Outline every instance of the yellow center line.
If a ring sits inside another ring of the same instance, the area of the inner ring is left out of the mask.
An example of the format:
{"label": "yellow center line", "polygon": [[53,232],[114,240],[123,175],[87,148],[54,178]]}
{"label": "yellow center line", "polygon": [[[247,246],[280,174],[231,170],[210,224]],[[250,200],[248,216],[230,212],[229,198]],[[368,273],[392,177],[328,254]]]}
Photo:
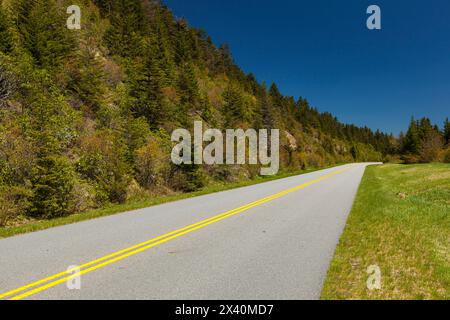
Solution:
{"label": "yellow center line", "polygon": [[322,181],[348,170],[354,166],[350,166],[323,176],[319,178],[289,189],[253,202],[232,210],[220,214],[185,227],[127,248],[102,257],[79,266],[80,273],[68,275],[77,269],[73,269],[58,273],[43,279],[4,293],[0,295],[0,299],[14,295],[37,286],[39,287],[13,297],[9,300],[20,300],[48,289],[65,282],[70,279],[76,276],[80,276],[91,272],[149,249],[205,227],[236,215],[258,206],[282,197],[293,192]]}

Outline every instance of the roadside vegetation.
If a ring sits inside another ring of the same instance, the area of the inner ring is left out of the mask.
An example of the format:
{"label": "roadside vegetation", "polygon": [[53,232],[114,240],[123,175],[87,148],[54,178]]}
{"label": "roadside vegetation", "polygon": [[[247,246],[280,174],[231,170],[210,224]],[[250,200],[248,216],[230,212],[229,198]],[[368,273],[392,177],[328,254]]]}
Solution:
{"label": "roadside vegetation", "polygon": [[[423,165],[386,165],[369,167],[364,177],[345,230],[331,265],[322,294],[322,299],[450,299],[450,164],[425,164]],[[366,268],[376,264],[381,270],[381,289],[369,291],[366,284],[369,276]]]}
{"label": "roadside vegetation", "polygon": [[14,219],[10,220],[7,226],[0,227],[0,238],[5,238],[20,234],[32,232],[92,219],[124,212],[145,208],[161,204],[204,195],[243,187],[271,181],[307,173],[315,171],[320,169],[307,169],[280,173],[274,176],[257,176],[253,179],[247,179],[237,182],[216,182],[197,191],[186,193],[181,192],[162,195],[147,196],[133,199],[123,204],[110,204],[102,208],[90,210],[76,214],[69,215],[64,217],[49,219],[30,218],[25,215],[16,216]]}
{"label": "roadside vegetation", "polygon": [[126,205],[149,199],[195,192],[219,185],[257,179],[260,168],[256,166],[212,166],[174,165],[170,160],[172,146],[171,133],[178,128],[192,129],[194,121],[203,121],[205,128],[280,129],[280,169],[285,172],[324,167],[340,163],[375,161],[450,161],[450,126],[447,120],[443,129],[435,126],[426,119],[413,124],[407,134],[398,139],[391,134],[343,123],[331,114],[319,111],[303,97],[297,98],[282,95],[276,84],[259,83],[253,74],[246,74],[234,63],[229,46],[215,44],[205,31],[190,27],[187,21],[174,16],[170,10],[158,0],[81,0],[77,2],[82,12],[81,30],[70,30],[65,26],[67,7],[74,4],[72,0],[0,0],[0,228],[40,220],[64,219],[87,212],[102,212],[116,205]]}
{"label": "roadside vegetation", "polygon": [[74,3],[70,0],[0,0],[0,226],[15,224],[20,219],[36,220],[61,218],[117,204],[134,203],[138,199],[193,192],[216,185],[255,179],[261,169],[257,166],[214,166],[174,165],[170,160],[172,146],[171,133],[178,128],[192,129],[194,121],[203,121],[205,128],[279,129],[281,138],[280,166],[283,171],[294,171],[356,161],[377,161],[390,151],[392,136],[365,128],[344,124],[328,113],[322,113],[310,106],[307,100],[283,96],[275,84],[260,84],[252,74],[245,74],[233,61],[229,48],[225,45],[216,45],[204,31],[190,27],[186,21],[175,17],[167,7],[157,0],[83,0],[78,2],[82,12],[81,30],[68,30],[65,24],[67,19],[66,8]]}

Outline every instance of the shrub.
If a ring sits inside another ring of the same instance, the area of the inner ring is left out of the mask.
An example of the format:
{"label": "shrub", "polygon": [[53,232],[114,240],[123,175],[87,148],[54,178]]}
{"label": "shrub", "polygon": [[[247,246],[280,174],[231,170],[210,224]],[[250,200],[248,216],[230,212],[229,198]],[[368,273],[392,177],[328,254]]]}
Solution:
{"label": "shrub", "polygon": [[182,164],[173,168],[172,171],[170,182],[173,189],[185,192],[191,192],[196,191],[200,189],[205,186],[205,180],[204,173],[198,165],[190,165]]}
{"label": "shrub", "polygon": [[9,220],[14,218],[25,212],[29,205],[28,199],[31,194],[30,190],[22,187],[14,187],[4,186],[0,188],[0,227],[5,226]]}
{"label": "shrub", "polygon": [[90,209],[95,208],[102,204],[104,201],[104,197],[99,196],[96,191],[94,186],[89,184],[84,181],[78,179],[74,185],[70,198],[70,210],[69,208],[70,213],[77,213],[86,211]]}
{"label": "shrub", "polygon": [[450,146],[444,153],[444,157],[443,159],[444,163],[450,163]]}
{"label": "shrub", "polygon": [[73,168],[71,164],[65,157],[57,156],[46,156],[38,161],[33,173],[32,186],[33,191],[32,204],[29,214],[34,217],[47,218],[60,217],[70,213],[70,197],[75,181]]}
{"label": "shrub", "polygon": [[147,144],[136,151],[135,163],[136,165],[136,178],[140,185],[148,189],[163,184],[167,180],[170,170],[170,164],[167,153],[161,147],[155,139],[150,139]]}
{"label": "shrub", "polygon": [[126,149],[124,142],[109,130],[97,131],[92,135],[83,137],[80,141],[80,158],[77,164],[77,170],[81,175],[81,177],[97,185],[100,190],[105,192],[111,202],[121,203],[126,200],[127,188],[130,181],[129,172],[130,168],[125,159]]}
{"label": "shrub", "polygon": [[0,184],[15,185],[22,184],[30,178],[31,172],[36,160],[36,146],[28,139],[24,136],[20,129],[15,127],[7,128],[3,128],[0,124]]}
{"label": "shrub", "polygon": [[439,160],[439,154],[443,147],[443,141],[441,136],[437,133],[431,131],[423,140],[419,148],[419,156],[420,162],[427,163],[433,162]]}
{"label": "shrub", "polygon": [[307,154],[306,163],[310,166],[314,168],[318,168],[323,166],[324,164],[324,159],[319,155],[315,153],[311,153],[313,154]]}
{"label": "shrub", "polygon": [[410,154],[406,154],[401,156],[401,161],[405,164],[416,164],[420,162],[419,159],[420,158],[416,155]]}

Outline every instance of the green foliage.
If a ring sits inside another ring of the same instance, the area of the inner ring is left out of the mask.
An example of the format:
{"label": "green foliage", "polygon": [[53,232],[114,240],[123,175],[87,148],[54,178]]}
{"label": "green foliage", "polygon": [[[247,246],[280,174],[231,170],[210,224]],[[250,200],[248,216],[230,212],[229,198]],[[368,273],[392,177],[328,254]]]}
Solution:
{"label": "green foliage", "polygon": [[448,118],[446,118],[444,125],[444,135],[445,143],[448,145],[450,145],[450,122]]}
{"label": "green foliage", "polygon": [[17,85],[15,77],[2,62],[0,59],[0,107],[4,105],[8,99],[12,97],[15,93],[17,88]]}
{"label": "green foliage", "polygon": [[64,14],[65,12],[62,8],[58,7],[54,0],[19,0],[18,5],[18,26],[23,40],[23,44],[33,57],[38,66],[48,68],[60,64],[73,50],[76,44],[72,35],[65,25],[66,18]]}
{"label": "green foliage", "polygon": [[225,118],[225,122],[227,127],[232,128],[239,124],[246,123],[250,123],[252,119],[253,111],[254,107],[250,98],[244,95],[239,88],[231,84],[223,93],[224,102],[223,111]]}
{"label": "green foliage", "polygon": [[144,15],[141,1],[129,0],[110,0],[108,1],[99,1],[104,12],[109,11],[107,12],[111,25],[105,35],[105,41],[111,51],[111,53],[123,56],[132,56],[139,55],[144,46],[141,33],[144,31]]}
{"label": "green foliage", "polygon": [[31,191],[27,188],[15,186],[11,187],[0,186],[0,227],[5,226],[9,220],[13,219],[24,213],[29,206],[28,198],[31,196]]}
{"label": "green foliage", "polygon": [[427,120],[413,121],[409,132],[399,142],[391,135],[341,123],[332,114],[319,112],[303,98],[284,97],[276,85],[260,84],[252,74],[246,74],[235,64],[228,45],[217,47],[204,31],[190,27],[185,20],[176,18],[167,7],[155,0],[85,0],[80,2],[83,12],[83,30],[75,31],[66,29],[66,1],[48,0],[15,0],[8,2],[8,10],[0,9],[0,188],[7,190],[22,188],[33,192],[23,197],[29,204],[7,192],[3,199],[11,199],[11,209],[2,209],[10,216],[24,213],[40,218],[49,218],[86,210],[111,202],[124,202],[134,190],[153,194],[167,190],[187,192],[200,189],[215,181],[234,181],[255,176],[259,166],[225,167],[207,167],[192,165],[175,166],[170,163],[171,132],[179,127],[192,128],[194,120],[203,119],[210,128],[280,128],[282,169],[303,169],[350,161],[376,161],[399,150],[409,153],[413,161],[425,161],[444,157],[437,141],[450,140],[448,120],[442,133]]}
{"label": "green foliage", "polygon": [[[450,299],[449,287],[450,279],[448,259],[450,248],[449,235],[450,231],[449,200],[450,193],[449,182],[450,165],[440,164],[429,164],[425,165],[394,165],[372,166],[367,168],[347,222],[346,227],[335,253],[322,292],[322,299],[363,300],[418,300]],[[368,290],[366,268],[375,263],[382,269],[382,290]],[[398,270],[409,270],[404,272]]]}
{"label": "green foliage", "polygon": [[130,171],[130,167],[126,161],[126,153],[125,144],[115,133],[110,130],[106,130],[98,132],[91,136],[83,137],[80,142],[80,158],[77,164],[77,170],[83,178],[94,184],[98,187],[100,194],[102,193],[112,202],[120,203],[125,201],[126,197],[126,190],[130,179],[129,175]]}
{"label": "green foliage", "polygon": [[196,191],[200,189],[205,186],[205,175],[202,171],[200,166],[192,164],[188,165],[187,164],[183,164],[173,169],[171,180],[172,187],[176,190],[180,190],[184,192],[191,192]]}
{"label": "green foliage", "polygon": [[12,35],[10,31],[10,23],[11,23],[5,11],[0,2],[0,52],[2,52],[7,53],[11,51],[13,46]]}
{"label": "green foliage", "polygon": [[169,184],[170,169],[170,160],[168,157],[168,153],[166,149],[158,139],[152,138],[146,144],[136,151],[136,178],[140,185],[148,189]]}
{"label": "green foliage", "polygon": [[88,50],[82,50],[78,55],[77,59],[70,69],[70,79],[68,84],[68,88],[74,91],[76,94],[89,109],[91,112],[97,112],[101,107],[104,102],[103,97],[106,91],[106,76],[104,71],[104,67],[96,53]]}
{"label": "green foliage", "polygon": [[445,131],[445,126],[447,122],[444,125],[444,134],[442,134],[437,126],[433,126],[429,118],[423,118],[417,121],[413,118],[407,131],[406,135],[402,137],[400,142],[402,146],[403,160],[407,163],[413,163],[422,162],[426,163],[440,160],[440,155],[444,146],[446,134]]}
{"label": "green foliage", "polygon": [[444,163],[450,163],[450,147],[448,148],[444,151],[444,160],[443,158]]}
{"label": "green foliage", "polygon": [[29,211],[30,216],[44,218],[60,217],[68,214],[70,206],[70,195],[74,186],[74,172],[73,167],[69,161],[64,157],[58,156],[47,156],[39,160],[33,170],[32,186],[33,194],[31,201],[31,207]]}

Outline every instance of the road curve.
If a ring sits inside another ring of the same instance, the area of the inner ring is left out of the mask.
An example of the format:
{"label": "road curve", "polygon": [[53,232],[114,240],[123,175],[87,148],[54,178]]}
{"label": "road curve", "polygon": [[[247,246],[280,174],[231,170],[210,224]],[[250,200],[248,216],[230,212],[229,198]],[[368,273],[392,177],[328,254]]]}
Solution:
{"label": "road curve", "polygon": [[[8,299],[251,299],[319,299],[325,276],[367,164],[343,166],[261,184],[180,201],[0,240],[0,298]],[[77,285],[75,279],[66,279],[74,273],[65,272],[72,266],[81,266],[81,289],[68,289],[67,282]]]}

